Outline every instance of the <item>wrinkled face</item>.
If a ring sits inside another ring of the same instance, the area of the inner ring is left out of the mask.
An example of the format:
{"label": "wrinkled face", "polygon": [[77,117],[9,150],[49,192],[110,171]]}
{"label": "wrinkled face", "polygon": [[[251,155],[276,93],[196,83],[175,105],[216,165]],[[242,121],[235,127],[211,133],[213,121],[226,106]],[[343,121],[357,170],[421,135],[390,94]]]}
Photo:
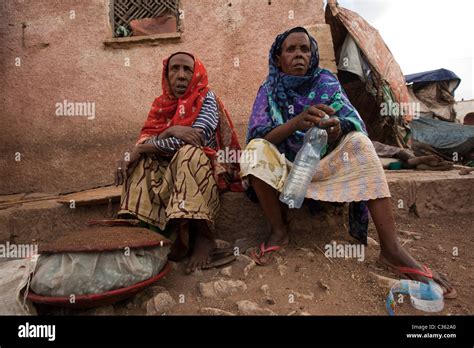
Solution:
{"label": "wrinkled face", "polygon": [[289,75],[304,76],[308,70],[311,58],[311,49],[309,37],[303,32],[293,32],[284,41],[282,45],[281,55],[277,59],[277,64],[281,71]]}
{"label": "wrinkled face", "polygon": [[187,87],[191,80],[193,76],[194,66],[194,61],[192,57],[186,54],[178,54],[173,56],[168,63],[168,80],[171,91],[176,98],[178,98],[185,94]]}

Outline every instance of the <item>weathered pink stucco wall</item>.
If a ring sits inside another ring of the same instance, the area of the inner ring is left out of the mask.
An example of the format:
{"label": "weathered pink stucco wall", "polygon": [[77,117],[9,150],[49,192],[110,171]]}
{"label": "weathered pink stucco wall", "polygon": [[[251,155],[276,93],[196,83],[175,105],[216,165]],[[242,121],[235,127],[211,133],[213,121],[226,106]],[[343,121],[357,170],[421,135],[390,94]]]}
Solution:
{"label": "weathered pink stucco wall", "polygon": [[[182,0],[181,5],[184,15],[182,37],[176,42],[160,42],[156,45],[131,46],[126,49],[104,48],[104,40],[111,37],[108,0],[75,1],[71,0],[5,0],[0,3],[0,76],[2,83],[0,94],[0,194],[24,192],[70,192],[112,183],[115,164],[122,152],[133,144],[146,117],[153,99],[161,92],[161,70],[163,58],[177,50],[186,50],[194,53],[204,61],[209,73],[211,87],[223,100],[231,114],[243,145],[247,122],[255,94],[267,73],[267,54],[274,37],[291,26],[324,23],[322,0],[214,0]],[[74,102],[95,102],[95,119],[89,120],[85,116],[65,117],[55,116],[56,104],[66,100]],[[15,161],[15,153],[21,153],[21,161]],[[70,19],[70,10],[75,11],[75,19]],[[17,56],[21,61],[21,66],[15,66]],[[239,58],[239,67],[234,66],[235,58]],[[294,18],[290,20],[289,11],[293,11]],[[130,66],[125,65],[128,58]]]}

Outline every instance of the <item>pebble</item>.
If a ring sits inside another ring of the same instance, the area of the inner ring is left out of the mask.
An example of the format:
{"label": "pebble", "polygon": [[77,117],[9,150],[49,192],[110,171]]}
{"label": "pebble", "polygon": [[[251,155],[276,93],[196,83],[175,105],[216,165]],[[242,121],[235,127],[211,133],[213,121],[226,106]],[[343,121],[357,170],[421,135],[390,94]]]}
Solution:
{"label": "pebble", "polygon": [[250,271],[256,267],[256,264],[252,259],[249,264],[246,266],[245,267],[243,270],[244,277],[247,277]]}
{"label": "pebble", "polygon": [[232,266],[227,266],[229,267],[222,268],[220,272],[220,274],[224,275],[225,276],[231,277],[232,271]]}
{"label": "pebble", "polygon": [[151,299],[146,303],[146,315],[161,315],[169,311],[176,305],[176,301],[172,298],[168,292],[163,292],[158,294]]}
{"label": "pebble", "polygon": [[280,264],[279,263],[278,268],[277,266],[279,272],[282,277],[286,275],[288,268],[287,266]]}
{"label": "pebble", "polygon": [[314,294],[311,292],[309,292],[308,296],[307,294],[303,294],[293,290],[290,290],[290,293],[295,295],[296,297],[305,299],[309,300],[313,300],[314,298]]}
{"label": "pebble", "polygon": [[222,316],[235,316],[235,314],[231,312],[216,308],[210,307],[205,307],[200,309],[200,313],[205,315]]}
{"label": "pebble", "polygon": [[369,246],[379,246],[379,243],[374,239],[370,237],[367,237],[367,242]]}
{"label": "pebble", "polygon": [[222,249],[226,248],[231,247],[231,244],[228,242],[224,240],[216,239],[215,242],[216,248]]}
{"label": "pebble", "polygon": [[386,288],[390,289],[394,284],[398,282],[398,280],[393,278],[385,277],[372,272],[369,272],[371,276],[375,279],[380,287]]}
{"label": "pebble", "polygon": [[318,285],[323,289],[326,291],[329,291],[329,286],[321,279],[320,281],[319,279]]}
{"label": "pebble", "polygon": [[241,291],[247,291],[247,285],[243,281],[239,280],[233,281],[235,280],[227,280],[221,279],[213,282],[203,283],[199,283],[199,291],[202,297],[211,298],[217,296],[225,296]]}
{"label": "pebble", "polygon": [[267,284],[263,284],[260,289],[261,289],[261,290],[264,294],[266,296],[270,296],[270,290],[268,285]]}
{"label": "pebble", "polygon": [[237,306],[239,311],[239,314],[244,315],[272,315],[272,316],[276,315],[276,313],[268,309],[264,308],[262,308],[255,303],[247,300],[242,300],[237,302]]}

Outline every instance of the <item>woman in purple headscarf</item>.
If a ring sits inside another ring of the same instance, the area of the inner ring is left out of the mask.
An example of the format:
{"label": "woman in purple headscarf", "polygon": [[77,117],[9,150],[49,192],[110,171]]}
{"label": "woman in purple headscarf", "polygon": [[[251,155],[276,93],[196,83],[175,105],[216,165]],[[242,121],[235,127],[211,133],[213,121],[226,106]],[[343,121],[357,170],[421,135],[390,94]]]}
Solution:
{"label": "woman in purple headscarf", "polygon": [[[417,262],[399,243],[397,235],[388,186],[383,169],[357,110],[351,104],[336,77],[327,70],[319,68],[319,55],[316,41],[303,27],[297,27],[277,36],[269,55],[269,75],[258,92],[249,121],[246,150],[253,153],[255,161],[241,162],[241,175],[249,186],[249,191],[254,192],[272,229],[270,236],[253,251],[252,257],[258,265],[266,265],[272,258],[274,253],[289,243],[288,229],[284,214],[286,208],[279,200],[279,195],[287,178],[296,154],[302,145],[305,132],[316,125],[328,132],[328,145],[323,149],[320,164],[305,196],[311,202],[349,202],[349,234],[367,245],[368,210],[371,215],[379,236],[381,248],[379,261],[401,276],[426,282],[433,280],[444,289],[445,297],[455,297],[456,292],[446,277]],[[330,115],[329,119],[321,120],[326,115]]]}

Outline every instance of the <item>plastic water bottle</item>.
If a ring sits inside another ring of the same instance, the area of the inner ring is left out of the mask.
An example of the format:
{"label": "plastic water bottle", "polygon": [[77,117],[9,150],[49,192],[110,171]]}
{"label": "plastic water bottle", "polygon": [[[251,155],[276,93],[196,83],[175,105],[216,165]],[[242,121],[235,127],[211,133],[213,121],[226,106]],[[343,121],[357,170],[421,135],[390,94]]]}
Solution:
{"label": "plastic water bottle", "polygon": [[[279,199],[291,208],[300,208],[303,202],[309,185],[317,169],[320,159],[321,151],[327,143],[328,136],[326,130],[317,127],[313,127],[306,132],[303,145],[297,154],[288,178],[286,181]],[[327,115],[324,119],[328,119]]]}
{"label": "plastic water bottle", "polygon": [[425,283],[412,280],[402,279],[393,285],[387,296],[386,303],[386,307],[390,315],[395,315],[395,299],[394,294],[398,293],[400,294],[409,295],[411,304],[416,309],[427,312],[438,312],[442,310],[444,306],[443,289],[431,279],[427,284]]}

